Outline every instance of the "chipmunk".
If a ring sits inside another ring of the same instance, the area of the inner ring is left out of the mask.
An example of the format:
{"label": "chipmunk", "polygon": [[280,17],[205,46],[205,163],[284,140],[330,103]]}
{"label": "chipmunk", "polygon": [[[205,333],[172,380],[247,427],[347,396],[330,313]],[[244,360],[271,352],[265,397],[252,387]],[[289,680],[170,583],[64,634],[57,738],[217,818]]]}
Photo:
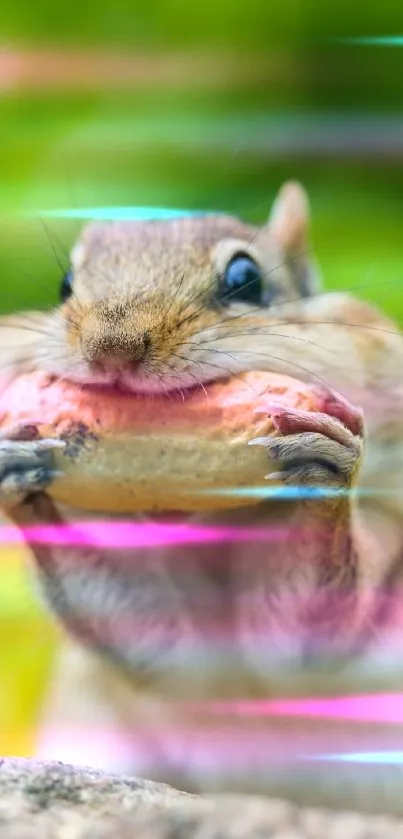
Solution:
{"label": "chipmunk", "polygon": [[[75,546],[63,551],[56,546],[30,544],[38,586],[69,637],[57,663],[37,750],[41,757],[142,775],[194,791],[234,790],[262,792],[308,803],[402,813],[399,767],[364,766],[317,758],[336,752],[369,752],[402,747],[403,726],[317,719],[231,715],[229,701],[255,700],[263,710],[267,699],[399,690],[403,685],[403,610],[398,595],[403,576],[403,390],[402,386],[403,338],[394,322],[348,294],[325,292],[309,245],[309,202],[302,185],[289,181],[279,192],[267,222],[258,228],[222,213],[160,221],[89,224],[72,250],[71,267],[60,288],[60,304],[51,311],[5,316],[0,323],[0,373],[10,376],[39,368],[87,387],[95,383],[127,391],[169,394],[250,370],[266,370],[295,376],[324,392],[324,413],[303,413],[273,406],[278,435],[257,441],[277,460],[283,483],[347,490],[314,499],[260,500],[255,506],[217,515],[188,515],[189,521],[276,525],[303,527],[305,535],[299,542],[230,543],[222,550],[210,545],[156,548],[143,554]],[[53,440],[31,440],[18,428],[3,431],[0,441],[0,503],[17,526],[83,516],[78,510],[58,509],[46,491],[53,477]],[[122,634],[115,630],[122,618],[132,618],[132,630]],[[356,485],[363,495],[347,492]],[[224,713],[213,703],[222,700]]]}

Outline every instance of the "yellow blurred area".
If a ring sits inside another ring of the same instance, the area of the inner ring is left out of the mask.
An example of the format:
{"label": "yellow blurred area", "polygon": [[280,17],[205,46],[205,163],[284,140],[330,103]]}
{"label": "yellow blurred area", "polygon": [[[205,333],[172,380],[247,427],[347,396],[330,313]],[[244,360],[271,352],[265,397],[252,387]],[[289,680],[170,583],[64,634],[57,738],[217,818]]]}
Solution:
{"label": "yellow blurred area", "polygon": [[27,570],[28,554],[23,548],[1,546],[0,551],[0,756],[15,755],[28,756],[34,753],[36,726],[42,698],[55,647],[57,632],[42,608],[32,585],[31,575]]}

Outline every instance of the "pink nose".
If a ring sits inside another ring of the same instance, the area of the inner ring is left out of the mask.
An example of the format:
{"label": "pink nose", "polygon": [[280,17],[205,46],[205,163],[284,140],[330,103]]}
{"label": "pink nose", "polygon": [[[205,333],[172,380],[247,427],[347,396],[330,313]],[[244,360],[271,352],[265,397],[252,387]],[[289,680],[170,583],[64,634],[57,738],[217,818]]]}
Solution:
{"label": "pink nose", "polygon": [[101,368],[106,371],[119,372],[136,367],[143,360],[146,355],[148,347],[148,340],[146,336],[141,335],[125,336],[117,336],[113,334],[108,335],[104,333],[98,334],[87,334],[83,336],[82,345],[83,354],[87,362],[91,365]]}
{"label": "pink nose", "polygon": [[121,355],[108,355],[106,354],[96,362],[97,366],[102,368],[106,372],[114,373],[118,374],[127,371],[128,369],[133,370],[139,365],[141,359],[134,359],[129,356]]}

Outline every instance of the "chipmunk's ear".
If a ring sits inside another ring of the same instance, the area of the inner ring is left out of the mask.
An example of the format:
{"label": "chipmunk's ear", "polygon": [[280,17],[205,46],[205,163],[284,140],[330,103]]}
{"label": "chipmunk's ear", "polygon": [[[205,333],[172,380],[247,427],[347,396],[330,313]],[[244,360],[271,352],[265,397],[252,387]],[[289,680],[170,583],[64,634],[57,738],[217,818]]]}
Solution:
{"label": "chipmunk's ear", "polygon": [[280,246],[301,295],[305,297],[315,293],[321,288],[321,284],[318,271],[313,258],[310,243],[310,210],[308,196],[302,185],[297,182],[289,181],[282,186],[274,202],[268,222],[270,232]]}
{"label": "chipmunk's ear", "polygon": [[284,184],[280,190],[273,205],[269,219],[270,230],[285,252],[295,254],[307,249],[309,236],[310,216],[309,200],[304,188],[297,182],[289,181]]}

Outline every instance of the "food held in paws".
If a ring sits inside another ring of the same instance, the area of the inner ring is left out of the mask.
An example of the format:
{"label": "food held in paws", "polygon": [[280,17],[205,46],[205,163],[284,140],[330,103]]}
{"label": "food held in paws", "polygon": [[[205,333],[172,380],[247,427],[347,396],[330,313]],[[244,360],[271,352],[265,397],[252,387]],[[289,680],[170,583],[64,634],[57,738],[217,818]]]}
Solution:
{"label": "food held in paws", "polygon": [[265,447],[248,445],[249,440],[277,432],[268,413],[256,411],[270,401],[276,401],[293,408],[311,411],[320,410],[318,398],[309,386],[283,375],[253,372],[179,394],[161,395],[128,394],[108,389],[83,387],[37,372],[19,376],[0,395],[0,427],[4,429],[23,423],[35,423],[41,437],[61,438],[66,441],[65,449],[54,451],[55,465],[62,473],[47,490],[55,500],[89,511],[127,514],[134,511],[213,510],[256,504],[256,496],[242,491],[246,488],[267,486],[265,475],[278,469],[278,465],[270,464]]}

